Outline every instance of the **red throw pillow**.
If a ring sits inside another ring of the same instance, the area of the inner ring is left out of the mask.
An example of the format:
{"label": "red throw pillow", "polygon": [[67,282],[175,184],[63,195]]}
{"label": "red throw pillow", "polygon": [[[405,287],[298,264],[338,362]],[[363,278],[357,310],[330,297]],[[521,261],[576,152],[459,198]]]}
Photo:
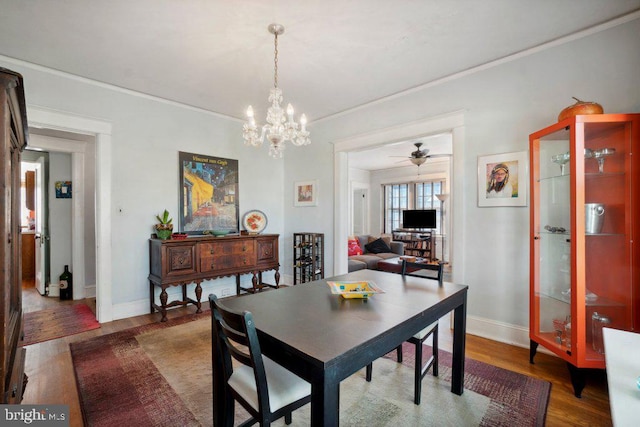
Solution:
{"label": "red throw pillow", "polygon": [[362,255],[363,252],[359,244],[359,243],[358,239],[349,239],[348,242],[348,256],[361,255]]}

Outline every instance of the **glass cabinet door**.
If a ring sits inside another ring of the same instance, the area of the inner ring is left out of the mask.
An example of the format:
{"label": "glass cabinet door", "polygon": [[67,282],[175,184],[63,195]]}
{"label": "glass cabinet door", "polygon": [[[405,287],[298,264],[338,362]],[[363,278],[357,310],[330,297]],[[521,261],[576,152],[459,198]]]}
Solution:
{"label": "glass cabinet door", "polygon": [[545,346],[555,348],[559,351],[570,350],[572,346],[571,303],[571,185],[570,179],[571,175],[570,131],[562,129],[540,139],[537,153],[531,153],[536,156],[540,167],[534,171],[534,194],[536,200],[533,207],[535,222],[534,238],[536,242],[536,271],[535,296],[537,303],[538,335],[546,341]]}
{"label": "glass cabinet door", "polygon": [[585,327],[586,340],[584,357],[586,361],[604,361],[604,349],[601,330],[603,326],[627,330],[632,329],[632,305],[633,301],[631,269],[631,184],[629,163],[631,154],[631,123],[627,121],[587,122],[578,124],[578,137],[583,133],[585,152],[584,175],[584,203],[578,207],[576,215],[581,215],[580,220],[584,219],[584,265],[579,265],[584,271],[584,295],[578,294],[586,306],[582,314]]}

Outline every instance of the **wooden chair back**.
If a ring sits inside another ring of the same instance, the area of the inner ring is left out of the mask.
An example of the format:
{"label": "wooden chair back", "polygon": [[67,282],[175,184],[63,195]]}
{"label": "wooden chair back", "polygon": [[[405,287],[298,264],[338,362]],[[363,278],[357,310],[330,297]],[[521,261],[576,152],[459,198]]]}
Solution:
{"label": "wooden chair back", "polygon": [[216,296],[212,294],[209,298],[210,305],[212,312],[212,325],[213,339],[217,340],[219,350],[222,356],[226,380],[233,373],[232,358],[244,365],[251,367],[254,373],[260,413],[270,413],[269,399],[265,369],[256,329],[252,314],[248,310],[241,313],[226,308],[218,301]]}
{"label": "wooden chair back", "polygon": [[431,264],[411,262],[403,260],[401,273],[403,276],[407,275],[437,280],[440,285],[443,283],[443,277],[444,263],[440,262],[437,264]]}

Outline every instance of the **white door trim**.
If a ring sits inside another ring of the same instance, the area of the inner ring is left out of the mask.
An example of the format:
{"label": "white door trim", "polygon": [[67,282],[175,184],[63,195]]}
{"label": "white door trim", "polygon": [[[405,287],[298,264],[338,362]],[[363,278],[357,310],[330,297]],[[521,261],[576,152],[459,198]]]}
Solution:
{"label": "white door trim", "polygon": [[453,197],[450,201],[449,210],[452,214],[449,218],[450,236],[450,263],[455,265],[453,281],[464,281],[464,225],[462,219],[464,215],[464,178],[463,174],[464,146],[464,111],[457,111],[451,113],[373,131],[343,139],[334,142],[334,187],[335,191],[334,210],[334,269],[333,274],[345,274],[348,270],[348,260],[347,247],[348,227],[350,223],[349,200],[351,196],[349,189],[348,152],[370,147],[380,146],[388,143],[411,139],[451,131],[453,140],[453,163],[451,173],[451,190]]}
{"label": "white door trim", "polygon": [[[111,141],[112,125],[107,122],[35,106],[27,106],[27,117],[29,126],[90,135],[95,136],[96,152],[96,294],[96,319],[101,323],[109,322],[113,320],[111,253],[111,172],[112,152]],[[74,232],[74,242],[73,247],[80,247],[81,243],[75,244],[77,236]],[[74,159],[72,166],[76,167],[79,159]],[[74,265],[78,265],[75,258],[78,254],[74,253]],[[79,233],[82,237],[84,233]]]}

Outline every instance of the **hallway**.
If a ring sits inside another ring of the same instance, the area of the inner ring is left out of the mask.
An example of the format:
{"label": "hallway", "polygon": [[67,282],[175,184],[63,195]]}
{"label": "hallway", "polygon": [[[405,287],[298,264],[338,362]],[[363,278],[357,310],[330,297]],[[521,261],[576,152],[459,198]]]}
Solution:
{"label": "hallway", "polygon": [[95,315],[96,310],[96,298],[88,298],[76,300],[61,300],[57,297],[51,297],[40,295],[36,289],[33,279],[27,279],[22,281],[22,301],[23,313],[33,312],[55,307],[61,305],[70,305],[81,304],[83,303],[89,306]]}

